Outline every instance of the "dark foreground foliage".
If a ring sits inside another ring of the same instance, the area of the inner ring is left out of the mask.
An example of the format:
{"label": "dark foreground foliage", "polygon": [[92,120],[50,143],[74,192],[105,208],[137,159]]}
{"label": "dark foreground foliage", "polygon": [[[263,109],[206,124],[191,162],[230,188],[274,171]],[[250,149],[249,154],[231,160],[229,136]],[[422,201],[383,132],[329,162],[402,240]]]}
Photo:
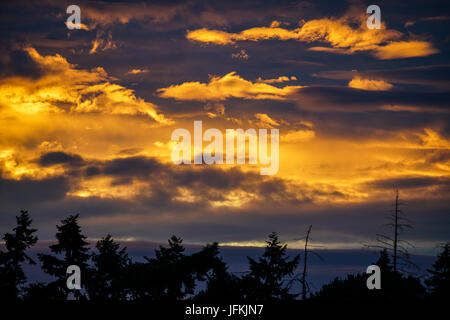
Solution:
{"label": "dark foreground foliage", "polygon": [[[37,242],[36,229],[31,228],[32,221],[25,210],[16,219],[17,226],[3,236],[6,251],[0,251],[0,298],[4,301],[60,301],[72,299],[106,303],[113,301],[147,301],[152,302],[191,301],[195,302],[216,301],[223,303],[229,301],[295,301],[299,295],[291,287],[298,275],[298,267],[300,256],[289,257],[286,252],[287,246],[281,243],[276,233],[270,234],[263,255],[257,259],[248,258],[249,271],[239,277],[228,271],[227,265],[221,258],[218,243],[210,243],[197,252],[186,254],[182,239],[173,235],[168,241],[168,246],[156,249],[154,258],[145,257],[145,262],[134,262],[129,258],[125,247],[121,247],[109,234],[97,242],[95,250],[91,250],[78,222],[79,215],[71,215],[57,226],[56,242],[50,246],[50,254],[38,254],[41,267],[44,272],[52,276],[54,280],[47,283],[37,283],[27,284],[22,265],[26,263],[37,263],[27,255],[26,251]],[[441,252],[425,280],[426,288],[418,278],[395,271],[386,251],[381,251],[379,259],[375,264],[381,268],[381,290],[368,290],[366,284],[368,274],[349,275],[343,279],[336,279],[311,296],[309,301],[334,300],[344,301],[365,300],[391,300],[406,299],[411,300],[448,299],[450,290],[450,250],[448,242],[442,248]],[[78,265],[82,271],[82,290],[68,290],[66,284],[68,275],[66,271],[69,265]]]}

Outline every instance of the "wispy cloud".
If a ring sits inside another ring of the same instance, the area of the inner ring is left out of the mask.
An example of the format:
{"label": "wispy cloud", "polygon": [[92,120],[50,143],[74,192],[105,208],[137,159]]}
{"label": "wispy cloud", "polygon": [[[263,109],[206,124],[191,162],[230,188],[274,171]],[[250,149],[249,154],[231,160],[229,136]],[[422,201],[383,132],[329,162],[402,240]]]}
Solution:
{"label": "wispy cloud", "polygon": [[348,84],[349,87],[357,89],[365,90],[378,91],[382,91],[389,90],[393,87],[392,84],[382,80],[373,80],[361,78],[357,76],[352,79]]}
{"label": "wispy cloud", "polygon": [[133,69],[129,70],[126,74],[131,75],[141,74],[143,73],[147,73],[150,71],[147,69]]}
{"label": "wispy cloud", "polygon": [[214,100],[219,101],[231,98],[253,99],[256,100],[264,99],[283,100],[303,87],[301,86],[287,86],[280,88],[265,83],[253,82],[241,78],[236,72],[230,72],[222,77],[216,76],[211,76],[209,83],[191,82],[186,82],[179,85],[175,85],[165,88],[158,89],[160,97],[167,98],[173,98],[179,100],[192,100],[203,101]]}
{"label": "wispy cloud", "polygon": [[[347,14],[340,18],[328,18],[316,19],[308,21],[298,28],[290,29],[279,27],[279,24],[273,24],[269,27],[255,27],[236,33],[231,33],[224,31],[204,28],[188,31],[186,35],[187,39],[198,42],[208,43],[220,45],[232,45],[239,41],[288,40],[295,40],[309,43],[316,42],[327,42],[332,47],[320,47],[314,46],[309,50],[345,54],[353,54],[357,52],[370,52],[377,58],[382,60],[391,59],[427,56],[439,52],[429,41],[404,40],[405,35],[398,31],[389,29],[383,24],[380,30],[366,28],[366,15],[354,16]],[[352,25],[356,23],[356,28]]]}
{"label": "wispy cloud", "polygon": [[279,83],[291,81],[295,81],[298,79],[294,76],[289,77],[287,76],[281,76],[275,79],[264,79],[258,78],[256,82],[267,83]]}

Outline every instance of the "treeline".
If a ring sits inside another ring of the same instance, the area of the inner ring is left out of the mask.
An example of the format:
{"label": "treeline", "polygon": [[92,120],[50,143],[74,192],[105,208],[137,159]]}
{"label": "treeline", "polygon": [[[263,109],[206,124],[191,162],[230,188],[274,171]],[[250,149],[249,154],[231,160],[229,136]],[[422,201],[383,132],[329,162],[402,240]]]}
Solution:
{"label": "treeline", "polygon": [[[290,300],[298,299],[300,294],[295,292],[294,284],[303,280],[296,272],[301,256],[288,257],[286,244],[282,244],[275,233],[270,234],[263,255],[257,259],[248,258],[249,271],[239,277],[228,271],[227,264],[220,258],[218,243],[208,244],[197,252],[187,255],[181,239],[173,235],[168,241],[168,246],[156,249],[154,258],[145,257],[145,262],[134,262],[128,255],[126,250],[109,235],[98,241],[95,250],[90,250],[89,245],[78,223],[78,215],[71,215],[57,226],[56,243],[50,246],[50,254],[38,254],[38,262],[26,253],[38,240],[35,234],[37,230],[32,228],[32,221],[26,211],[22,211],[16,218],[17,224],[10,233],[6,233],[3,238],[6,251],[0,251],[0,300],[61,300],[72,299],[98,301],[135,300],[170,301],[178,300],[209,301],[245,301]],[[366,286],[367,274],[348,275],[345,279],[336,279],[314,294],[309,294],[308,299],[357,299],[392,299],[403,298],[426,299],[445,299],[449,297],[450,289],[450,248],[447,242],[426,278],[424,286],[418,278],[393,270],[387,251],[381,251],[379,259],[375,262],[381,269],[382,290],[368,290]],[[43,271],[55,280],[45,283],[40,282],[28,284],[23,268],[24,263],[35,264],[40,263]],[[81,268],[82,290],[68,290],[66,283],[68,276],[66,270],[69,265],[77,265]]]}

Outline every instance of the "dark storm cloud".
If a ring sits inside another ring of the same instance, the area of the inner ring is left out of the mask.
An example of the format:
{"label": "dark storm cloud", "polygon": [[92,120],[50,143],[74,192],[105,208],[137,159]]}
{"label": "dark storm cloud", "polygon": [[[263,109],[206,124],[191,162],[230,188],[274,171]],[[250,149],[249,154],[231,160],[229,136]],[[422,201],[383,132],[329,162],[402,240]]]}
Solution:
{"label": "dark storm cloud", "polygon": [[[408,189],[417,188],[430,187],[434,186],[440,188],[444,188],[447,192],[450,188],[450,178],[446,177],[422,177],[407,177],[391,179],[387,179],[379,180],[372,182],[368,183],[368,185],[375,188],[391,190],[395,187],[401,189]],[[437,191],[434,192],[437,194]]]}
{"label": "dark storm cloud", "polygon": [[72,166],[80,166],[84,164],[84,161],[80,155],[75,154],[71,154],[61,151],[53,151],[55,152],[50,152],[42,154],[38,161],[39,164],[43,166],[49,166],[59,164],[66,164]]}
{"label": "dark storm cloud", "polygon": [[147,176],[159,170],[163,167],[157,159],[140,156],[136,157],[120,158],[104,162],[102,168],[102,172],[106,175],[119,176],[123,175],[140,177],[138,176]]}
{"label": "dark storm cloud", "polygon": [[[383,226],[387,222],[386,217],[390,212],[394,198],[384,202],[346,205],[341,207],[322,207],[298,206],[294,208],[287,208],[280,206],[276,210],[272,207],[262,205],[251,209],[233,209],[227,208],[211,211],[207,208],[203,208],[202,219],[186,220],[183,215],[186,211],[176,211],[172,219],[154,224],[150,223],[142,223],[134,226],[132,232],[126,224],[119,225],[97,226],[91,232],[97,236],[105,234],[113,229],[116,236],[163,240],[172,234],[176,234],[184,238],[188,242],[209,242],[213,241],[228,242],[251,241],[263,239],[271,232],[276,231],[280,233],[283,241],[291,241],[304,235],[309,225],[313,225],[313,237],[315,242],[349,244],[356,245],[361,247],[374,241],[377,233],[390,234],[391,230]],[[402,208],[414,228],[401,235],[403,239],[418,241],[442,241],[447,238],[450,233],[450,218],[447,213],[450,208],[446,204],[426,199],[418,201],[408,201],[407,206]],[[149,210],[147,214],[142,214],[142,218],[156,212]],[[419,252],[425,247],[418,244]]]}
{"label": "dark storm cloud", "polygon": [[[127,168],[130,175],[137,174],[132,165],[140,165],[144,170],[142,177],[149,176],[149,191],[131,199],[123,199],[92,197],[84,198],[66,196],[70,185],[76,182],[75,178],[66,177],[38,180],[23,179],[19,181],[0,179],[0,198],[2,205],[0,212],[0,228],[6,231],[16,211],[20,209],[29,209],[40,231],[41,239],[52,239],[55,224],[70,213],[81,213],[82,226],[89,237],[100,237],[111,231],[117,237],[130,237],[146,239],[163,240],[174,233],[191,242],[218,241],[224,242],[249,241],[263,238],[272,231],[280,232],[284,240],[291,241],[299,236],[309,224],[314,224],[315,241],[345,243],[368,242],[381,231],[385,216],[390,209],[392,201],[388,199],[384,202],[346,205],[332,207],[313,205],[314,195],[324,195],[323,190],[309,191],[310,200],[294,201],[294,195],[288,189],[288,182],[277,179],[266,179],[258,175],[244,173],[234,169],[227,171],[206,167],[198,169],[188,168],[178,171],[176,167],[155,162],[153,158],[132,158],[125,161],[119,159],[96,163],[99,174],[126,177]],[[433,241],[440,240],[449,234],[450,218],[446,213],[450,208],[444,203],[424,199],[420,201],[409,201],[406,212],[417,228],[406,235],[408,239]],[[222,200],[225,193],[238,190],[257,192],[258,198],[248,206],[237,208],[212,208],[207,202],[211,200]],[[448,180],[422,177],[411,177],[394,181],[384,180],[372,182],[372,188],[392,188],[392,183],[398,183],[400,188],[425,187],[435,185],[448,186]],[[173,198],[179,195],[179,187],[188,187],[201,198],[191,204]],[[115,217],[134,215],[130,222],[144,219],[139,223],[114,223]],[[83,223],[88,219],[107,218],[104,224]],[[189,219],[188,215],[196,213],[201,214],[202,219]],[[158,222],[145,222],[146,218],[156,217]],[[168,214],[172,215],[172,219],[158,220]],[[106,174],[103,168],[109,168]],[[301,192],[297,190],[297,198]],[[153,170],[156,165],[159,170]]]}
{"label": "dark storm cloud", "polygon": [[[142,201],[149,205],[169,208],[186,206],[186,208],[199,207],[210,207],[209,201],[224,201],[229,192],[243,191],[253,193],[256,197],[251,203],[255,205],[262,204],[268,201],[289,204],[296,204],[312,202],[316,196],[322,196],[343,197],[335,190],[325,191],[304,186],[298,186],[293,190],[292,182],[279,178],[262,176],[254,172],[245,172],[238,168],[222,169],[209,166],[197,166],[164,164],[153,158],[145,157],[132,157],[128,158],[116,159],[103,163],[97,162],[98,174],[115,177],[114,183],[118,185],[123,184],[128,184],[134,179],[147,182],[151,195],[142,194],[137,197],[137,201]],[[190,190],[193,195],[197,196],[195,203],[191,204],[175,199],[180,193],[181,188]]]}
{"label": "dark storm cloud", "polygon": [[99,168],[95,166],[89,166],[85,168],[85,173],[87,177],[95,176],[100,174],[101,172]]}
{"label": "dark storm cloud", "polygon": [[33,179],[28,179],[14,180],[0,177],[0,201],[4,207],[9,207],[8,204],[15,204],[19,209],[22,205],[47,201],[55,201],[64,198],[66,193],[70,188],[70,182],[68,178],[64,177],[55,177],[37,180]]}
{"label": "dark storm cloud", "polygon": [[[251,172],[244,172],[237,168],[222,169],[205,166],[197,167],[185,165],[181,167],[171,164],[164,164],[155,158],[140,156],[114,159],[105,161],[93,160],[83,160],[79,155],[60,152],[51,152],[42,155],[38,162],[44,166],[63,164],[67,167],[64,177],[48,179],[25,179],[19,180],[1,179],[2,200],[6,203],[20,205],[20,199],[37,201],[42,198],[42,202],[64,198],[65,194],[69,189],[69,185],[76,189],[77,183],[95,177],[114,177],[112,185],[129,185],[136,179],[147,183],[152,195],[142,194],[138,195],[138,201],[142,201],[156,205],[169,205],[173,198],[179,195],[179,188],[190,188],[194,194],[200,196],[199,203],[204,202],[203,206],[210,200],[223,200],[223,193],[235,190],[250,190],[257,193],[260,197],[270,196],[271,193],[277,193],[279,197],[284,194],[288,197],[294,197],[285,190],[286,186],[281,179],[272,180]],[[18,191],[23,187],[23,192]],[[16,192],[16,197],[12,196]],[[49,193],[47,196],[46,189]]]}
{"label": "dark storm cloud", "polygon": [[42,77],[45,73],[45,70],[40,67],[30,56],[25,50],[4,48],[0,50],[0,77],[12,77],[16,76],[25,77],[29,77],[35,79]]}
{"label": "dark storm cloud", "polygon": [[396,91],[369,91],[337,86],[312,86],[300,89],[299,93],[298,104],[300,108],[307,108],[310,110],[337,110],[345,112],[354,112],[379,109],[388,106],[396,106],[417,108],[420,111],[436,111],[449,112],[448,102],[450,98],[450,92],[446,91],[438,92],[424,92],[400,90]]}
{"label": "dark storm cloud", "polygon": [[450,150],[433,150],[427,155],[426,159],[426,163],[428,164],[432,164],[441,163],[450,162]]}
{"label": "dark storm cloud", "polygon": [[83,169],[87,179],[91,176],[108,176],[116,178],[113,182],[117,185],[124,184],[128,184],[134,179],[146,181],[151,185],[155,184],[160,188],[169,191],[170,197],[176,196],[178,187],[193,188],[195,193],[206,195],[214,190],[218,191],[225,190],[230,190],[242,188],[264,180],[259,174],[249,172],[245,173],[239,169],[235,168],[224,170],[206,166],[196,167],[187,165],[177,166],[170,164],[164,164],[155,158],[142,156],[137,156],[133,157],[119,158],[106,161],[101,161],[95,160],[89,161],[87,166]]}
{"label": "dark storm cloud", "polygon": [[[373,111],[353,112],[345,112],[331,111],[319,113],[306,113],[304,119],[314,123],[317,134],[332,137],[341,137],[355,140],[355,141],[374,138],[383,139],[387,139],[404,130],[413,130],[418,132],[422,132],[424,128],[435,128],[447,138],[450,134],[450,113],[444,113],[437,117],[431,113],[402,111],[395,112],[380,110],[371,110]],[[435,162],[439,161],[438,158],[444,156],[445,151],[436,151],[429,151],[434,154],[436,158]]]}
{"label": "dark storm cloud", "polygon": [[240,169],[234,168],[226,170],[217,169],[205,166],[200,170],[189,170],[187,166],[184,170],[174,171],[173,178],[175,182],[179,185],[193,186],[194,185],[202,185],[216,189],[223,190],[231,190],[237,188],[241,188],[245,184],[262,180],[258,174],[252,173],[243,173]]}
{"label": "dark storm cloud", "polygon": [[[119,158],[105,161],[93,160],[86,160],[79,162],[82,157],[55,152],[46,154],[40,159],[44,165],[64,164],[66,169],[64,175],[58,178],[13,180],[4,178],[0,181],[1,200],[4,209],[26,208],[38,206],[49,210],[44,216],[50,216],[48,212],[56,212],[58,207],[62,212],[73,209],[83,212],[85,217],[93,217],[105,214],[113,214],[119,211],[138,214],[145,214],[149,212],[180,212],[181,216],[197,210],[213,210],[211,202],[220,201],[226,201],[230,192],[245,192],[253,194],[253,199],[248,205],[257,207],[269,202],[287,205],[293,205],[312,202],[316,195],[325,195],[326,193],[305,186],[305,192],[301,193],[302,186],[298,186],[294,189],[290,182],[279,178],[265,177],[253,172],[244,172],[237,168],[223,169],[206,166],[179,166],[161,163],[157,159],[148,157],[137,157]],[[68,191],[77,191],[79,183],[98,177],[112,177],[111,186],[128,186],[138,179],[145,184],[136,195],[128,199],[101,198],[94,196],[83,198],[67,196]],[[182,194],[181,189],[188,189],[196,198],[195,203],[177,198]],[[333,190],[327,194],[333,197]],[[71,165],[71,161],[75,161],[76,165]]]}
{"label": "dark storm cloud", "polygon": [[[88,161],[84,171],[87,177],[97,175],[128,178],[136,178],[140,180],[145,180],[151,183],[155,182],[166,184],[169,188],[184,187],[195,187],[203,190],[212,188],[218,190],[232,190],[236,188],[242,188],[250,184],[257,182],[262,182],[265,178],[256,173],[248,172],[244,172],[238,168],[222,169],[206,166],[199,166],[199,167],[188,165],[177,166],[172,164],[164,164],[155,158],[142,156],[136,156],[134,157],[117,158],[112,160],[102,161],[94,160]],[[129,180],[123,180],[124,184],[129,183]]]}

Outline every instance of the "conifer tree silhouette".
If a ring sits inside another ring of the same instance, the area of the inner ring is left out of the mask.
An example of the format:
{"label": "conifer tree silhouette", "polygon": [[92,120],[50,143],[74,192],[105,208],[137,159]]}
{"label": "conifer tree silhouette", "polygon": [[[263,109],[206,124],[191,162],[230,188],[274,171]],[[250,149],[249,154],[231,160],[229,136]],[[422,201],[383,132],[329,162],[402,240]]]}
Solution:
{"label": "conifer tree silhouette", "polygon": [[188,259],[184,253],[185,249],[182,244],[183,240],[173,235],[168,241],[170,247],[166,248],[161,246],[155,251],[156,259],[150,259],[146,258],[153,267],[158,276],[159,281],[160,297],[163,299],[174,300],[183,299],[186,295],[194,293],[195,284],[195,280],[192,274],[188,263]]}
{"label": "conifer tree silhouette", "polygon": [[386,249],[380,251],[380,255],[377,261],[372,263],[380,267],[381,273],[381,289],[368,290],[366,283],[368,276],[366,273],[359,273],[355,275],[351,274],[342,279],[336,278],[330,283],[323,286],[319,292],[313,295],[313,299],[330,300],[358,301],[363,300],[380,300],[387,301],[408,299],[412,300],[416,300],[425,298],[425,289],[421,283],[420,280],[410,275],[406,276],[394,270]]}
{"label": "conifer tree silhouette", "polygon": [[[217,243],[208,244],[199,251],[189,255],[185,254],[185,249],[180,238],[173,236],[168,241],[169,247],[160,246],[155,252],[155,258],[145,257],[146,263],[137,262],[130,264],[127,269],[127,290],[129,298],[140,300],[145,299],[170,301],[188,299],[224,301],[222,299],[230,300],[234,297],[242,297],[238,278],[228,273],[226,265],[219,256],[219,249]],[[198,282],[206,282],[206,290],[196,291]]]}
{"label": "conifer tree silhouette", "polygon": [[[39,254],[38,256],[42,264],[43,271],[57,278],[55,281],[48,284],[47,289],[53,299],[67,299],[70,292],[66,285],[67,276],[66,272],[69,265],[76,265],[81,269],[82,283],[83,286],[83,278],[87,278],[91,271],[88,268],[88,261],[90,257],[89,253],[88,242],[85,241],[86,237],[81,232],[81,228],[78,224],[79,214],[72,215],[61,221],[61,225],[57,226],[57,231],[56,235],[57,243],[50,246],[51,251],[55,255],[47,254]],[[75,298],[80,299],[86,298],[82,290],[72,290]],[[58,257],[62,255],[62,260]]]}
{"label": "conifer tree silhouette", "polygon": [[195,297],[197,300],[223,302],[228,301],[238,301],[242,299],[242,290],[240,287],[240,279],[232,274],[228,272],[228,268],[226,264],[219,256],[219,250],[218,243],[207,244],[200,252],[192,254],[193,268],[197,275],[197,280],[206,280],[206,289],[199,292]]}
{"label": "conifer tree silhouette", "polygon": [[190,257],[184,254],[185,249],[182,243],[183,239],[173,236],[168,240],[169,246],[168,248],[161,246],[155,250],[155,258],[144,257],[147,262],[143,263],[138,262],[133,264],[128,268],[129,278],[129,291],[130,295],[133,299],[170,300],[179,300],[185,298],[186,296],[194,293],[195,285],[195,279],[190,266]]}
{"label": "conifer tree silhouette", "polygon": [[426,270],[432,275],[424,281],[430,290],[431,298],[435,299],[444,300],[448,301],[450,297],[450,244],[449,242],[442,245],[442,252],[438,256],[431,269]]}
{"label": "conifer tree silhouette", "polygon": [[38,239],[34,234],[37,230],[30,227],[32,222],[28,214],[28,211],[21,210],[21,214],[16,217],[16,227],[13,228],[13,233],[6,233],[2,238],[5,242],[6,252],[0,251],[0,300],[10,300],[19,298],[22,292],[21,286],[26,282],[26,276],[21,265],[26,262],[31,264],[35,264],[34,260],[26,254],[26,250],[35,244]]}
{"label": "conifer tree silhouette", "polygon": [[[403,274],[394,269],[394,265],[390,258],[387,249],[383,249],[380,253],[378,260],[371,264],[375,264],[380,268],[381,274],[381,290],[372,290],[373,295],[380,299],[388,300],[403,299],[412,299],[416,300],[425,298],[426,292],[425,288],[417,277],[415,277],[410,274]],[[366,274],[364,278],[368,278]]]}
{"label": "conifer tree silhouette", "polygon": [[[23,298],[28,300],[51,299],[67,299],[70,291],[66,288],[66,270],[69,265],[78,265],[82,271],[82,284],[86,284],[83,291],[73,291],[75,298],[98,301],[134,299],[173,300],[193,299],[203,301],[211,301],[274,300],[290,300],[299,296],[290,292],[292,281],[291,277],[299,263],[300,255],[290,258],[287,254],[287,245],[280,242],[277,233],[270,233],[263,256],[256,260],[248,257],[250,272],[241,278],[235,276],[228,271],[227,265],[219,255],[219,243],[208,244],[199,251],[187,255],[181,238],[173,236],[168,240],[169,247],[161,246],[155,250],[155,258],[145,257],[146,262],[132,262],[127,253],[109,234],[96,243],[97,252],[90,254],[87,241],[78,223],[79,215],[71,215],[57,226],[57,243],[50,246],[51,254],[38,254],[44,272],[56,277],[56,280],[47,284],[38,282],[25,287],[26,279],[22,266],[26,262],[32,264],[36,263],[25,251],[37,242],[36,229],[31,228],[32,221],[26,211],[21,211],[21,215],[16,217],[17,224],[12,233],[7,233],[2,237],[5,242],[6,251],[0,251],[0,298],[7,300]],[[389,254],[388,248],[383,248],[376,263],[381,269],[381,290],[368,290],[366,286],[367,273],[348,275],[343,279],[335,278],[331,283],[324,285],[318,293],[310,295],[312,299],[354,300],[372,300],[423,299],[426,295],[426,290],[418,278],[397,271],[398,256]],[[450,297],[450,243],[446,243],[429,272],[431,276],[425,280],[432,298],[446,300]],[[197,282],[205,282],[206,288],[200,291],[196,290]],[[306,282],[306,261],[304,262],[302,282]],[[395,210],[397,215],[399,202],[397,193]],[[313,252],[308,249],[308,241],[305,241],[305,252]],[[394,229],[400,225],[394,216]],[[398,233],[392,240],[399,242]],[[310,227],[305,238],[309,240]],[[88,263],[92,258],[92,268]]]}
{"label": "conifer tree silhouette", "polygon": [[126,289],[127,268],[131,261],[129,258],[125,248],[120,249],[120,244],[114,241],[110,234],[97,242],[96,247],[98,253],[92,253],[93,268],[91,275],[88,279],[87,287],[88,295],[90,300],[99,300],[103,301],[110,300],[122,300],[126,299]]}
{"label": "conifer tree silhouette", "polygon": [[246,292],[245,297],[251,300],[265,300],[282,299],[286,300],[293,299],[299,295],[297,294],[289,293],[290,287],[288,277],[292,276],[299,262],[300,257],[298,254],[289,260],[286,252],[287,248],[286,244],[282,245],[278,238],[277,234],[273,232],[269,236],[263,256],[256,261],[248,256],[250,270],[249,274],[243,277],[242,284]]}

